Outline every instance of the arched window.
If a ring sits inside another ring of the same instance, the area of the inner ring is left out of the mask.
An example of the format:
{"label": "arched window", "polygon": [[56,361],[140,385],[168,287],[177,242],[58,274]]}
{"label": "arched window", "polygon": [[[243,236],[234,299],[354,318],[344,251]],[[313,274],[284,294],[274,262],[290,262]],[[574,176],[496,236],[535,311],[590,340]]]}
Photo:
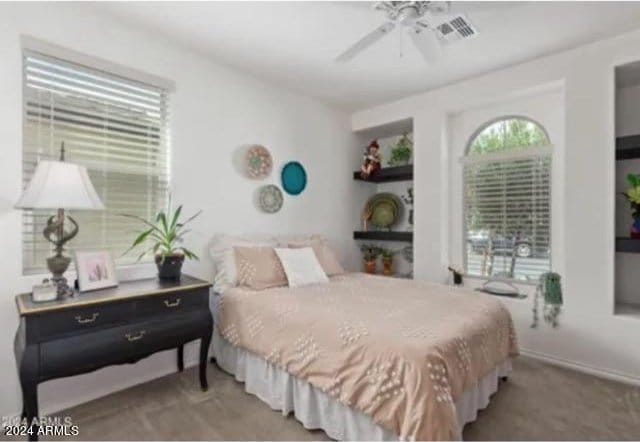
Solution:
{"label": "arched window", "polygon": [[529,281],[537,280],[541,274],[550,270],[551,230],[551,149],[549,137],[545,129],[533,120],[523,117],[506,117],[488,123],[480,127],[469,141],[464,160],[464,211],[466,272],[471,275]]}

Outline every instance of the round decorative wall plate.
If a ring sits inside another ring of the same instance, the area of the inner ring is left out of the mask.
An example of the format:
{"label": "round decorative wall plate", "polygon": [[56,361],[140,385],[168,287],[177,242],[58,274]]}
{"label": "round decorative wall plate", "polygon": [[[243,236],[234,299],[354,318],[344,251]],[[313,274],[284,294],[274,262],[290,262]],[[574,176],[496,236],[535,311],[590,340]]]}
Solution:
{"label": "round decorative wall plate", "polygon": [[281,174],[282,186],[287,193],[291,195],[298,195],[305,189],[307,182],[307,176],[304,168],[298,161],[290,161],[283,168]]}
{"label": "round decorative wall plate", "polygon": [[398,223],[402,214],[402,203],[396,195],[391,193],[384,192],[373,195],[367,202],[365,208],[365,213],[369,213],[371,224],[378,228],[388,229]]}
{"label": "round decorative wall plate", "polygon": [[253,145],[248,150],[246,156],[246,170],[248,177],[256,179],[262,179],[268,177],[272,170],[273,161],[269,150],[260,145]]}
{"label": "round decorative wall plate", "polygon": [[277,186],[273,185],[267,185],[260,188],[259,195],[259,205],[261,210],[267,213],[274,213],[278,212],[281,208],[283,203],[283,196],[281,190]]}

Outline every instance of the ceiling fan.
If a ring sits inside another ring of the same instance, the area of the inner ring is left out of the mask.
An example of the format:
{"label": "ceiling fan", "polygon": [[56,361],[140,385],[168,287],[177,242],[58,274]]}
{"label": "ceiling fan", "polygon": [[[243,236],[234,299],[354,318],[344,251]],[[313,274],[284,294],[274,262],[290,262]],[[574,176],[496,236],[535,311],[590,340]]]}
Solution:
{"label": "ceiling fan", "polygon": [[382,1],[374,3],[374,10],[382,11],[386,16],[386,21],[374,30],[359,40],[335,59],[339,62],[347,62],[356,57],[359,53],[390,33],[396,28],[406,29],[413,42],[427,63],[432,63],[438,58],[444,45],[453,41],[477,36],[477,30],[464,14],[452,13],[451,1]]}

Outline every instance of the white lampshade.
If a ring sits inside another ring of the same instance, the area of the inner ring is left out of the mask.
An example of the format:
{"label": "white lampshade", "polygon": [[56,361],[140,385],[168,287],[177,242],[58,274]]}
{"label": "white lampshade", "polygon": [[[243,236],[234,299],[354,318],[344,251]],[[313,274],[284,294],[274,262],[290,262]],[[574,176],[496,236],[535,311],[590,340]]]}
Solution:
{"label": "white lampshade", "polygon": [[29,209],[56,209],[89,210],[104,210],[104,206],[91,182],[85,167],[76,164],[58,161],[40,161],[28,186],[16,204],[16,208]]}

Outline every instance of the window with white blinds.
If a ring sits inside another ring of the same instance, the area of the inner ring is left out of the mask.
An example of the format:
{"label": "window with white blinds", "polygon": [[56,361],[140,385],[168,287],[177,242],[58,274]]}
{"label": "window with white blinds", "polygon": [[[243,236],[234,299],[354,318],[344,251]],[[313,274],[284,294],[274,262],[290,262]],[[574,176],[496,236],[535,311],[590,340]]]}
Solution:
{"label": "window with white blinds", "polygon": [[480,130],[470,143],[467,154],[463,159],[464,169],[464,208],[466,272],[470,275],[526,281],[537,281],[542,273],[551,271],[551,148],[546,131],[534,122],[523,118],[509,118],[494,122]]}
{"label": "window with white blinds", "polygon": [[[70,211],[80,226],[79,234],[68,245],[69,250],[108,249],[119,265],[132,263],[138,256],[121,256],[135,238],[141,226],[130,218],[122,217],[123,213],[149,218],[166,205],[169,181],[168,154],[168,91],[132,80],[30,51],[23,53],[24,91],[23,184],[26,188],[39,160],[59,158],[61,142],[65,145],[65,160],[86,166],[93,184],[105,206],[106,211]],[[43,236],[42,231],[51,212],[39,210],[23,211],[23,269],[26,274],[46,271],[46,258],[52,254],[52,246]]]}

